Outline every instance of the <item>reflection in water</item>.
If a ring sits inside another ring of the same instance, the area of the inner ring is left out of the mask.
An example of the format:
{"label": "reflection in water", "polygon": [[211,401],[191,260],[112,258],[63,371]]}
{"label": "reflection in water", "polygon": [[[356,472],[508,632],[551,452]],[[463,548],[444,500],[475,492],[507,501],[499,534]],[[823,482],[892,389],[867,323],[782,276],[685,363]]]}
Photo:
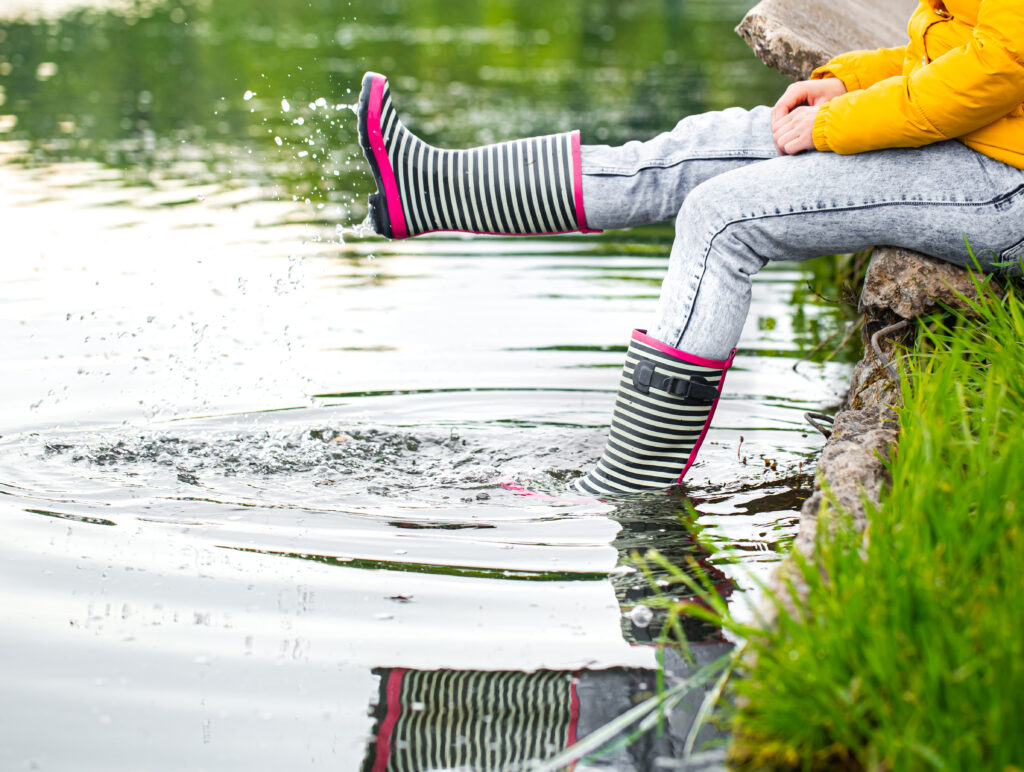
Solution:
{"label": "reflection in water", "polygon": [[[363,765],[364,772],[422,772],[426,770],[528,770],[527,762],[545,760],[622,715],[654,694],[657,688],[654,671],[621,668],[593,671],[537,671],[528,673],[504,671],[426,671],[379,668],[372,671],[380,682],[373,709],[374,729]],[[603,768],[624,772],[645,772],[680,758],[695,715],[709,687],[698,687],[688,694],[664,722],[662,731],[645,733],[623,747],[596,754],[586,762],[589,769]],[[683,681],[730,650],[731,644],[723,643],[692,646],[692,663],[671,648],[665,651],[665,687]],[[725,735],[708,724],[697,735],[701,746]]]}
{"label": "reflection in water", "polygon": [[[619,717],[654,694],[658,678],[653,670],[620,668],[569,671],[443,670],[412,670],[405,668],[374,668],[380,686],[372,711],[375,727],[363,766],[364,772],[419,772],[423,770],[523,770],[525,762],[546,760]],[[684,503],[662,497],[645,502],[631,501],[617,505],[611,516],[622,526],[613,543],[619,554],[618,567],[610,573],[620,609],[623,638],[632,645],[671,640],[663,610],[653,612],[640,604],[656,592],[649,580],[632,568],[635,551],[654,547],[695,576],[700,570],[726,599],[733,589],[731,582],[707,560],[709,553],[696,543],[680,519]],[[700,705],[711,685],[705,684],[693,689],[668,717],[665,731],[642,734],[621,747],[598,753],[587,762],[591,767],[640,772],[657,768],[658,760],[679,759]],[[663,647],[662,690],[684,681],[734,648],[712,624],[684,617],[683,626],[688,644],[687,659],[676,648]],[[701,744],[725,736],[708,724],[696,736]],[[659,594],[679,599],[679,594],[654,574]]]}
{"label": "reflection in water", "polygon": [[374,772],[439,769],[502,769],[531,760],[548,758],[576,741],[581,710],[573,674],[547,671],[534,672],[422,671],[402,669],[374,669],[381,682],[375,710],[375,736],[362,769]]}

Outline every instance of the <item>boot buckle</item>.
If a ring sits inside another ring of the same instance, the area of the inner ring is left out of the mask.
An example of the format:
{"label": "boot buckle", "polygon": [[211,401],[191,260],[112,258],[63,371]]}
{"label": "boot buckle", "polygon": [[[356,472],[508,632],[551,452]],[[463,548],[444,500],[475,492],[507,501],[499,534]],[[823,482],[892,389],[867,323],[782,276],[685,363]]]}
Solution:
{"label": "boot buckle", "polygon": [[635,389],[642,394],[648,394],[655,374],[655,366],[652,361],[640,359],[634,368],[633,375],[633,384]]}
{"label": "boot buckle", "polygon": [[689,398],[692,384],[691,379],[676,377],[668,377],[663,386],[665,391],[674,396],[684,399]]}
{"label": "boot buckle", "polygon": [[640,359],[635,366],[632,379],[634,388],[641,394],[649,394],[652,386],[662,390],[673,396],[684,400],[691,399],[707,402],[713,402],[718,396],[717,388],[708,383],[705,379],[699,376],[694,376],[689,378],[681,376],[670,376],[663,373],[657,373],[654,361]]}
{"label": "boot buckle", "polygon": [[718,390],[699,375],[688,378],[678,376],[666,378],[663,386],[657,383],[653,385],[661,387],[671,395],[684,399],[692,399],[705,402],[714,402],[718,397]]}

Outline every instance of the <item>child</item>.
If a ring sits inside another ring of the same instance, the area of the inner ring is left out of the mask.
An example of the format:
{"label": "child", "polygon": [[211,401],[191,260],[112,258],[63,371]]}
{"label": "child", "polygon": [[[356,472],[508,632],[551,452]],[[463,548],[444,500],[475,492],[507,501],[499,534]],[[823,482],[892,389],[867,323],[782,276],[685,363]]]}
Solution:
{"label": "child", "polygon": [[596,467],[572,485],[577,493],[603,495],[661,489],[681,480],[694,461],[714,413],[750,303],[751,276],[769,261],[810,258],[888,244],[917,250],[960,265],[969,265],[968,242],[986,271],[1024,259],[1024,5],[1015,0],[923,0],[909,23],[909,42],[901,48],[845,53],[788,88],[773,108],[733,109],[684,118],[671,132],[618,147],[581,145],[578,131],[458,151],[436,149],[419,140],[397,119],[386,78],[371,72],[364,77],[359,112],[360,140],[378,187],[369,204],[377,232],[392,239],[438,230],[512,234],[542,234],[622,228],[676,218],[676,233],[653,327],[632,332],[606,448]]}

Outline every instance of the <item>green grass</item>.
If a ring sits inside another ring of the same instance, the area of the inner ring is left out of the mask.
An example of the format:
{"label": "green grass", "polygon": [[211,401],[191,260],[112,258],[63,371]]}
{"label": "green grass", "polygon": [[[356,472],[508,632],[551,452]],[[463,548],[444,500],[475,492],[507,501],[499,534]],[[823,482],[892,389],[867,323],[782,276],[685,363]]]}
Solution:
{"label": "green grass", "polygon": [[[1024,769],[1024,341],[1024,311],[1013,289],[1001,301],[986,290],[969,315],[951,314],[919,325],[917,341],[903,359],[904,378],[898,451],[890,465],[893,483],[879,507],[869,507],[868,533],[856,534],[840,512],[825,514],[813,565],[794,556],[795,565],[811,590],[801,613],[784,613],[770,631],[737,623],[709,587],[702,588],[706,606],[673,609],[715,620],[742,636],[754,658],[731,684],[734,763],[741,768],[1006,771]],[[676,569],[674,580],[691,586],[694,581]]]}

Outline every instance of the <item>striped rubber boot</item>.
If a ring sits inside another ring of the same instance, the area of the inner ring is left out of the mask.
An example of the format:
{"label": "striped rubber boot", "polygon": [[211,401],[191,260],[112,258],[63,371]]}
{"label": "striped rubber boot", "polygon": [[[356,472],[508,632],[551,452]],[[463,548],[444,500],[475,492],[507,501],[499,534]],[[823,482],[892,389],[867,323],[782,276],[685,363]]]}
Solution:
{"label": "striped rubber boot", "polygon": [[623,368],[607,443],[597,466],[588,474],[572,483],[569,488],[577,493],[592,495],[628,493],[664,489],[681,481],[693,462],[708,429],[724,384],[725,373],[731,365],[735,350],[726,361],[710,360],[688,354],[655,340],[640,330],[634,330]]}
{"label": "striped rubber boot", "polygon": [[572,132],[497,144],[466,150],[441,150],[428,145],[405,128],[393,107],[386,77],[371,72],[364,75],[359,102],[359,139],[377,186],[377,193],[369,196],[370,212],[376,233],[396,240],[434,231],[457,231],[493,234],[545,234],[571,232],[594,232],[587,228],[583,207],[579,132]]}

